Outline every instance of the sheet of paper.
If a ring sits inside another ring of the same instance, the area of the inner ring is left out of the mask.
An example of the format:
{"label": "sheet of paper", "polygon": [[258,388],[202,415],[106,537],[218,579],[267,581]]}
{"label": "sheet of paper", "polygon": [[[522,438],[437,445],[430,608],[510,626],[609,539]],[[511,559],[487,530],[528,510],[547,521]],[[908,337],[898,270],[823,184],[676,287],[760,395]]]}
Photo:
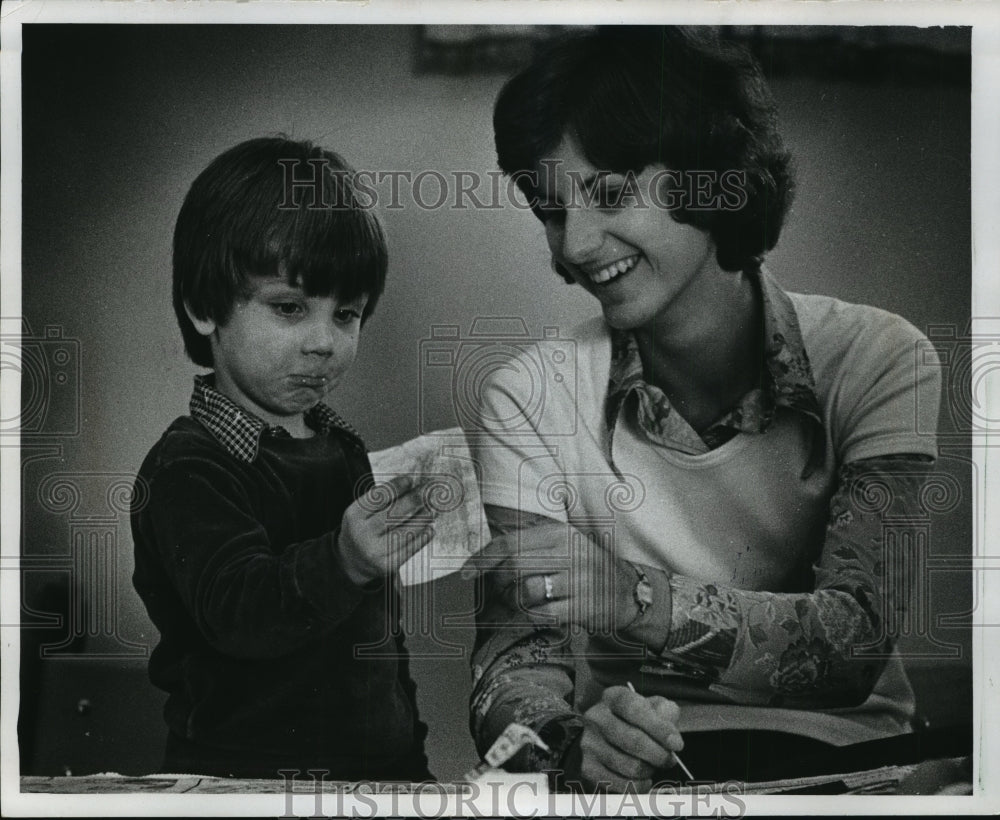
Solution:
{"label": "sheet of paper", "polygon": [[435,534],[433,540],[400,568],[400,576],[404,586],[424,583],[447,575],[460,569],[469,557],[479,552],[489,541],[489,531],[482,505],[474,463],[461,428],[453,428],[421,436],[393,447],[369,454],[376,483],[384,483],[398,475],[407,474],[415,476],[420,485],[426,505],[432,512],[432,516],[413,523],[414,536],[432,522]]}

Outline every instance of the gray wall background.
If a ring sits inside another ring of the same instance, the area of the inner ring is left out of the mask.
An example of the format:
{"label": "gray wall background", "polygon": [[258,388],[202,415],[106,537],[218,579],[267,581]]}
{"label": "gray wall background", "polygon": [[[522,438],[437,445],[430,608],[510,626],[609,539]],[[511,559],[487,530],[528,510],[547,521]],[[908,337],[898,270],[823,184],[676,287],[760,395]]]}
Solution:
{"label": "gray wall background", "polygon": [[[70,510],[40,503],[38,486],[54,473],[69,473],[99,496],[116,477],[131,474],[171,419],[185,412],[194,368],[185,358],[170,304],[170,245],[174,218],[190,182],[214,155],[245,138],[279,131],[339,150],[356,168],[487,172],[495,167],[490,112],[503,75],[417,75],[412,68],[415,31],[407,27],[24,26],[23,314],[37,338],[50,325],[80,344],[79,434],[58,439],[56,449],[25,447],[22,553],[41,567],[25,575],[26,652],[36,658],[37,642],[59,643],[65,628],[45,622],[57,604],[43,590],[60,573],[45,569],[45,560],[64,558],[89,521],[104,520],[114,543],[112,634],[64,647],[23,673],[22,690],[35,698],[21,735],[33,772],[144,771],[157,764],[161,746],[160,695],[145,681],[143,653],[157,638],[130,584],[132,564],[127,518],[85,498]],[[963,333],[970,317],[969,89],[943,82],[917,85],[785,78],[773,82],[788,143],[797,158],[799,190],[787,227],[768,265],[787,288],[877,305],[905,316],[919,328],[948,324]],[[550,273],[541,226],[525,210],[422,210],[412,206],[382,213],[392,252],[387,291],[365,333],[354,373],[331,399],[376,450],[418,435],[419,345],[436,323],[468,327],[477,315],[521,316],[535,335],[546,325],[568,326],[597,312],[588,296]],[[435,633],[458,647],[455,657],[424,657],[440,648],[428,634],[410,637],[433,768],[440,778],[457,777],[475,761],[467,730],[468,665],[459,650],[472,642],[468,628],[450,627]],[[932,551],[968,555],[971,543],[968,452],[959,447],[941,463],[961,484],[964,504],[934,522]],[[454,577],[409,596],[408,618],[431,606],[435,615],[471,608],[470,590]],[[915,676],[967,675],[970,643],[965,630],[937,625],[935,637],[961,646],[961,658],[914,661]],[[968,577],[952,573],[935,577],[931,612],[959,612],[971,606]],[[450,426],[449,396],[427,396],[423,409],[428,427]],[[964,693],[957,705],[924,699],[925,706],[951,719],[971,706]]]}

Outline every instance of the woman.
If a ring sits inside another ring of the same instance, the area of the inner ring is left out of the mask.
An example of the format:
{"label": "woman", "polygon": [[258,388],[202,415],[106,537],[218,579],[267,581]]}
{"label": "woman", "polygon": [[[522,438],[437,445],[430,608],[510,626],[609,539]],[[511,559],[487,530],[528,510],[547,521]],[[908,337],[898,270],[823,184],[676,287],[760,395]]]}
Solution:
{"label": "woman", "polygon": [[[468,431],[483,472],[483,497],[495,539],[483,557],[484,586],[473,672],[472,729],[482,750],[512,721],[536,728],[550,749],[523,752],[513,767],[558,770],[587,785],[643,788],[662,778],[677,779],[676,751],[699,779],[754,779],[779,773],[782,759],[907,732],[914,699],[884,621],[896,606],[882,535],[883,518],[912,510],[936,452],[935,441],[915,431],[935,428],[915,393],[939,394],[935,367],[914,368],[914,346],[924,338],[903,319],[874,308],[784,292],[761,263],[777,241],[792,192],[789,158],[776,129],[773,104],[755,63],[741,51],[678,29],[614,28],[561,40],[505,86],[496,103],[494,122],[499,164],[515,178],[543,225],[556,272],[594,295],[603,315],[575,330],[571,345],[528,351],[519,366],[496,369],[482,393],[478,425]],[[542,384],[517,377],[546,361]]]}

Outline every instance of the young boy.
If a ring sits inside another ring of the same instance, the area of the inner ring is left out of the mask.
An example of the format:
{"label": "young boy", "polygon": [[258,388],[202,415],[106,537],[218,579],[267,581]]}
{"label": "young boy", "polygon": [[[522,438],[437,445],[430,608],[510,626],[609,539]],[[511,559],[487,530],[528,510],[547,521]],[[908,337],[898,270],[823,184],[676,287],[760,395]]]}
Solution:
{"label": "young boy", "polygon": [[[372,211],[358,207],[342,158],[305,142],[263,137],[243,143],[218,156],[194,182],[179,213],[174,237],[173,299],[187,351],[193,362],[214,372],[196,378],[188,416],[174,420],[140,468],[132,519],[136,564],[133,582],[162,638],[149,660],[150,679],[169,694],[164,713],[169,729],[163,771],[246,777],[280,777],[281,769],[326,769],[330,779],[428,779],[421,724],[402,640],[391,638],[395,571],[425,540],[394,537],[383,513],[354,502],[372,482],[366,450],[356,432],[321,400],[345,375],[355,356],[359,333],[383,290],[387,262],[384,235]],[[393,522],[425,514],[418,491],[405,478],[394,481]]]}

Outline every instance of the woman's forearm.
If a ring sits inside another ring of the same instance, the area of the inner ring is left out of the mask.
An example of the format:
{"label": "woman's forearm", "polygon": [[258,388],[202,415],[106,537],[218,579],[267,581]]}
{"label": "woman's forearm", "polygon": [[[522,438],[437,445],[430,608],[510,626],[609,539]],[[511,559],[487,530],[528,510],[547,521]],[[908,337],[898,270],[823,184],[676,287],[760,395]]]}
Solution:
{"label": "woman's forearm", "polygon": [[[915,459],[873,459],[849,465],[842,471],[840,486],[832,501],[827,536],[815,572],[815,588],[810,592],[794,593],[742,590],[677,575],[669,577],[670,622],[664,633],[664,614],[658,606],[643,633],[635,632],[651,650],[657,651],[657,641],[666,636],[658,650],[659,662],[709,683],[713,690],[738,702],[828,707],[858,703],[870,694],[894,642],[886,627],[886,615],[904,604],[895,597],[902,584],[887,573],[884,538],[885,515],[905,515],[914,509],[928,469],[927,462]],[[892,509],[874,513],[859,503],[866,483],[876,482],[892,499]],[[646,569],[652,580],[655,571]]]}

